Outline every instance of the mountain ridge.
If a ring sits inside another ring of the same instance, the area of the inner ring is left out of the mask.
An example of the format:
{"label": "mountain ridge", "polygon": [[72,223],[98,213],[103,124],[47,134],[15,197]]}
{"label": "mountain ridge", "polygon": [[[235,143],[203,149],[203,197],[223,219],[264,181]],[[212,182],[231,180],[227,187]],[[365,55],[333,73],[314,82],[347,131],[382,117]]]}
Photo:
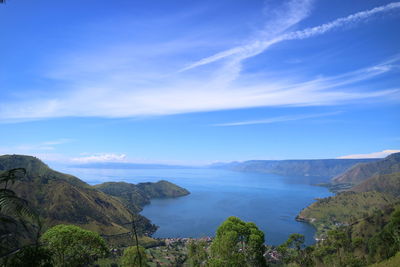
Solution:
{"label": "mountain ridge", "polygon": [[361,162],[365,163],[380,160],[378,159],[312,159],[308,160],[253,160],[241,162],[233,162],[224,164],[220,163],[209,166],[212,168],[227,169],[234,171],[247,172],[269,173],[288,176],[293,176],[297,175],[302,176],[317,176],[332,177],[344,172],[356,164]]}
{"label": "mountain ridge", "polygon": [[[0,158],[0,171],[3,171],[16,168],[24,168],[27,174],[22,178],[9,187],[18,194],[17,195],[27,200],[33,208],[37,210],[47,228],[60,223],[74,224],[86,229],[91,230],[107,235],[114,235],[128,232],[127,224],[131,221],[133,212],[136,221],[140,224],[139,226],[141,233],[151,234],[158,228],[142,215],[135,213],[138,211],[130,208],[118,198],[103,192],[88,184],[74,176],[58,172],[51,169],[45,164],[37,158],[31,156],[21,155],[2,155]],[[151,197],[143,190],[143,195],[148,201]],[[151,188],[153,184],[147,182],[147,187]],[[138,208],[143,207],[138,204]]]}
{"label": "mountain ridge", "polygon": [[332,183],[348,183],[357,184],[372,177],[372,176],[382,174],[389,174],[397,172],[400,172],[400,153],[395,153],[390,155],[383,159],[374,162],[362,163],[355,165],[348,170],[344,173],[337,176],[332,179]]}

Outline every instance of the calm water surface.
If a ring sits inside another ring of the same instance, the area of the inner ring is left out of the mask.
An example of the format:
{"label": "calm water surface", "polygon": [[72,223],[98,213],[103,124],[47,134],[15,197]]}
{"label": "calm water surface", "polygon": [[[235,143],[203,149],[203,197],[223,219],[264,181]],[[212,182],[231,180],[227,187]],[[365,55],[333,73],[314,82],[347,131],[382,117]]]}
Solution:
{"label": "calm water surface", "polygon": [[95,184],[107,181],[123,181],[131,183],[148,182],[153,182],[164,179],[190,190],[191,194],[187,196],[173,199],[153,199],[150,205],[145,206],[141,213],[160,227],[153,237],[192,237],[213,236],[218,226],[229,216],[236,216],[245,221],[251,221],[257,224],[259,228],[265,232],[267,244],[278,245],[285,241],[290,233],[300,233],[305,235],[307,244],[312,244],[315,231],[310,225],[295,221],[296,215],[305,207],[312,203],[314,199],[331,195],[326,188],[314,186],[312,184],[328,181],[326,178],[304,177],[286,177],[270,174],[245,173],[211,169],[135,169],[121,170],[64,168],[63,171],[74,175],[91,184]]}

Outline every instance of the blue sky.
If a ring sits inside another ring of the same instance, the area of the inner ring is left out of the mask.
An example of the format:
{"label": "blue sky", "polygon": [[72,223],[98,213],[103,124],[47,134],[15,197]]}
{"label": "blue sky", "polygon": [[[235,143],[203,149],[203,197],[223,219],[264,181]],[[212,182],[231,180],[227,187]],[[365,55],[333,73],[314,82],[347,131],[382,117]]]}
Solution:
{"label": "blue sky", "polygon": [[148,162],[184,164],[205,164],[210,162],[255,159],[289,159],[355,157],[381,157],[400,150],[400,2],[376,0],[333,1],[309,0],[275,1],[271,0],[171,1],[60,1],[39,0],[30,2],[10,0],[0,6],[0,155],[10,153],[35,155],[47,161],[74,162],[80,163],[103,161]]}

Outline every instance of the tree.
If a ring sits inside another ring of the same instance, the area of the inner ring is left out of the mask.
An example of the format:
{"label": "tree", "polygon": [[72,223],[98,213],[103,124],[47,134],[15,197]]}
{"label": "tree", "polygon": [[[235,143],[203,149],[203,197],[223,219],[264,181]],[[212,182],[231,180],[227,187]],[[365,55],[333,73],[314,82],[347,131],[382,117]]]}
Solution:
{"label": "tree", "polygon": [[24,176],[26,172],[24,168],[18,168],[16,169],[9,170],[0,173],[0,183],[3,187],[0,190],[0,218],[1,222],[16,222],[18,218],[25,217],[33,217],[37,214],[30,208],[27,201],[17,196],[15,192],[11,190],[8,186],[13,183],[18,179]]}
{"label": "tree", "polygon": [[131,246],[125,249],[121,260],[122,264],[123,267],[145,267],[149,266],[147,263],[147,258],[144,247],[138,246],[140,247],[135,246]]}
{"label": "tree", "polygon": [[189,265],[192,267],[205,266],[206,262],[207,262],[208,256],[206,248],[207,244],[205,241],[201,241],[195,242],[197,241],[191,241],[188,245],[188,251]]}
{"label": "tree", "polygon": [[384,226],[382,230],[372,237],[369,241],[369,255],[372,261],[381,260],[389,258],[393,256],[400,251],[400,208],[398,208],[392,212],[389,222]]}
{"label": "tree", "polygon": [[60,224],[51,228],[44,233],[41,239],[45,244],[48,249],[52,252],[54,261],[57,266],[84,266],[93,263],[97,258],[105,256],[108,251],[104,239],[100,237],[100,235],[94,232],[83,229],[77,226],[69,225],[64,225]]}
{"label": "tree", "polygon": [[229,266],[233,267],[238,266],[250,266],[254,267],[261,266],[266,266],[266,262],[263,256],[264,250],[264,233],[258,229],[254,223],[241,221],[238,217],[229,217],[226,221],[221,224],[217,230],[216,236],[211,246],[211,258],[209,261],[209,266]]}
{"label": "tree", "polygon": [[0,258],[3,260],[7,260],[8,256],[16,253],[21,250],[23,239],[26,244],[28,240],[36,240],[40,233],[39,218],[35,211],[29,206],[27,201],[17,196],[17,195],[9,186],[15,183],[15,181],[22,178],[26,175],[26,170],[22,168],[17,168],[6,171],[0,172]]}
{"label": "tree", "polygon": [[305,250],[301,250],[304,246],[305,239],[304,235],[296,233],[294,233],[289,236],[288,240],[277,248],[278,251],[282,256],[285,263],[295,262],[301,266],[309,266],[310,264],[308,254]]}
{"label": "tree", "polygon": [[52,267],[53,265],[51,252],[46,248],[42,246],[26,246],[19,251],[8,259],[6,266],[11,267]]}

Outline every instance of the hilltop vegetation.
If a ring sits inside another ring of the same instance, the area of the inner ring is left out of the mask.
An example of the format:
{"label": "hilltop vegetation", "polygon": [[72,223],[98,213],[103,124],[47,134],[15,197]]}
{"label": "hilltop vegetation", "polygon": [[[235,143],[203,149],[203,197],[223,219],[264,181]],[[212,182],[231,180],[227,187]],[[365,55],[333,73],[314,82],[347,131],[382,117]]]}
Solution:
{"label": "hilltop vegetation", "polygon": [[359,192],[376,191],[389,194],[396,197],[400,197],[400,172],[389,174],[378,174],[351,188],[350,190],[355,192]]}
{"label": "hilltop vegetation", "polygon": [[400,153],[394,153],[381,160],[375,162],[361,163],[357,164],[350,169],[344,173],[334,178],[333,181],[335,183],[348,183],[357,184],[370,178],[376,175],[389,174],[400,172]]}
{"label": "hilltop vegetation", "polygon": [[[395,256],[400,250],[400,220],[399,173],[377,175],[352,188],[352,191],[343,192],[328,198],[320,199],[301,212],[297,219],[309,222],[317,228],[321,240],[312,246],[304,247],[304,236],[297,234],[291,234],[286,242],[277,247],[264,245],[265,236],[254,223],[242,221],[238,218],[230,217],[218,228],[215,238],[201,241],[182,239],[157,248],[147,249],[137,246],[138,242],[129,235],[123,246],[108,254],[109,248],[116,243],[109,238],[74,227],[59,225],[62,221],[113,236],[117,233],[136,233],[130,215],[138,211],[153,198],[177,197],[189,194],[187,190],[165,181],[154,183],[131,184],[120,182],[105,183],[92,187],[75,177],[53,171],[35,157],[15,156],[0,156],[0,169],[24,168],[23,175],[9,188],[28,200],[38,212],[46,227],[59,224],[40,237],[42,231],[37,231],[36,241],[30,245],[0,258],[11,266],[23,266],[28,262],[42,262],[42,266],[80,266],[96,262],[102,266],[119,265],[134,266],[138,260],[151,266],[158,266],[163,263],[172,266],[292,266],[366,266],[377,262],[379,267],[390,263],[395,267],[399,257]],[[142,233],[150,233],[156,228],[145,218],[136,214],[137,229]],[[17,233],[24,229],[19,226],[13,230],[5,229],[11,233]],[[70,239],[73,235],[68,233],[73,230],[77,237]],[[63,252],[69,252],[70,256],[63,256]],[[59,250],[64,245],[69,248]]]}
{"label": "hilltop vegetation", "polygon": [[14,183],[10,188],[18,194],[21,198],[26,199],[42,218],[45,228],[60,224],[72,224],[77,225],[83,228],[107,235],[113,235],[130,232],[127,224],[131,221],[133,215],[138,224],[138,229],[141,233],[152,234],[157,228],[146,218],[137,213],[143,205],[148,203],[151,197],[174,197],[181,193],[188,193],[187,191],[172,184],[165,181],[157,183],[148,183],[137,186],[128,184],[128,193],[130,188],[134,188],[141,198],[132,198],[129,202],[123,198],[118,198],[103,192],[73,176],[54,171],[38,159],[30,156],[12,155],[0,156],[0,171],[16,168],[24,168],[26,171],[26,175]]}
{"label": "hilltop vegetation", "polygon": [[[313,254],[317,256],[315,265],[326,266],[365,266],[369,263],[378,262],[394,256],[400,249],[400,198],[400,173],[398,172],[400,159],[400,153],[390,155],[384,159],[377,162],[358,164],[342,175],[334,179],[335,182],[345,183],[346,186],[357,183],[349,189],[334,196],[318,200],[300,212],[297,219],[309,222],[317,228],[317,232],[321,241],[315,245]],[[398,262],[398,256],[373,266],[390,266]],[[331,250],[335,245],[339,245],[337,249]]]}
{"label": "hilltop vegetation", "polygon": [[23,178],[18,180],[11,188],[22,198],[26,199],[35,210],[37,210],[45,225],[48,227],[63,223],[68,224],[75,224],[87,229],[106,234],[115,234],[128,231],[123,225],[131,220],[131,216],[129,210],[119,201],[115,198],[93,188],[76,177],[51,170],[48,166],[36,158],[28,156],[10,155],[0,156],[0,170],[16,168],[22,168],[26,169],[26,174]]}
{"label": "hilltop vegetation", "polygon": [[392,206],[397,201],[395,197],[378,192],[363,192],[359,193],[351,192],[347,192],[339,193],[338,195],[326,198],[320,199],[301,211],[297,218],[299,220],[309,222],[317,228],[319,236],[329,230],[333,229],[337,226],[349,225],[354,222],[362,218],[368,217],[372,212]]}
{"label": "hilltop vegetation", "polygon": [[[390,155],[381,161],[358,164],[339,177],[334,179],[334,181],[346,181],[346,184],[336,184],[339,185],[345,185],[351,189],[341,189],[344,191],[332,197],[321,199],[301,211],[297,218],[309,222],[315,226],[320,234],[339,225],[348,225],[358,220],[369,216],[375,211],[391,207],[399,201],[400,191],[400,173],[395,171],[400,167],[400,153]],[[351,187],[351,183],[363,180],[357,185]],[[369,173],[374,175],[366,179],[363,177]],[[389,172],[391,174],[382,174]]]}
{"label": "hilltop vegetation", "polygon": [[155,183],[142,183],[136,184],[138,185],[122,182],[108,182],[93,186],[97,189],[105,193],[116,197],[121,200],[124,204],[128,205],[131,209],[137,212],[141,211],[143,206],[150,203],[151,198],[167,198],[184,196],[190,194],[187,190],[174,184],[164,180],[162,180]]}

